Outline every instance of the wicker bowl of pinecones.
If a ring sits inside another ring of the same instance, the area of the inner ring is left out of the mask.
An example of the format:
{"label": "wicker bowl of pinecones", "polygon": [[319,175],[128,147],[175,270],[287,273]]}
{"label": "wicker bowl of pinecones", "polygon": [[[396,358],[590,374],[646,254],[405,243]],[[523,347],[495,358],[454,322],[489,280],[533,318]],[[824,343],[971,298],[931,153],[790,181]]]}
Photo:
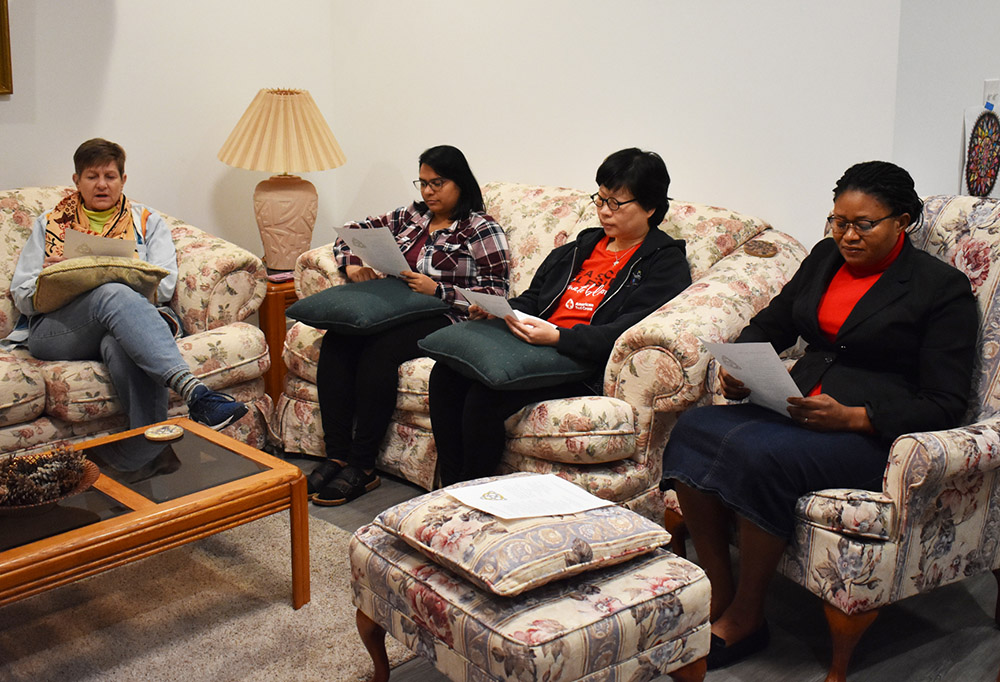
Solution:
{"label": "wicker bowl of pinecones", "polygon": [[65,498],[81,493],[94,484],[100,474],[98,466],[85,458],[84,453],[64,445],[48,452],[22,456],[13,456],[0,460],[0,515],[16,515],[38,513],[46,510]]}

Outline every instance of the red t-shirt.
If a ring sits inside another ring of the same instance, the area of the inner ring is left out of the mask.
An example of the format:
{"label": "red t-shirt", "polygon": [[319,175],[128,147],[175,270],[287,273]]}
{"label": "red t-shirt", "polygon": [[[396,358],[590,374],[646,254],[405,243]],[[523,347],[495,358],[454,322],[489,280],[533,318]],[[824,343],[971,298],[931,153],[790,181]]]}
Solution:
{"label": "red t-shirt", "polygon": [[570,283],[560,300],[557,308],[548,318],[549,322],[563,328],[570,328],[578,324],[589,324],[595,311],[609,290],[611,283],[631,256],[634,248],[621,252],[612,252],[607,249],[609,239],[606,235],[595,247],[590,255],[583,263],[580,270]]}

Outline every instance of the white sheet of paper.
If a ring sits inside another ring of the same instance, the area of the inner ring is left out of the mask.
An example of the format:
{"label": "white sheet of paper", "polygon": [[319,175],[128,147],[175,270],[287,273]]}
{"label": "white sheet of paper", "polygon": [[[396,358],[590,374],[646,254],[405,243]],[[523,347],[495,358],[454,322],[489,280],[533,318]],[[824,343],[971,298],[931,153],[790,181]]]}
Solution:
{"label": "white sheet of paper", "polygon": [[473,291],[460,287],[455,288],[469,303],[479,307],[489,314],[502,318],[515,313],[506,299],[502,296]]}
{"label": "white sheet of paper", "polygon": [[801,397],[801,393],[770,343],[711,343],[703,341],[709,351],[726,371],[744,383],[751,391],[749,398],[750,402],[763,406],[787,417],[787,397]]}
{"label": "white sheet of paper", "polygon": [[501,296],[468,290],[457,286],[456,290],[472,304],[476,305],[488,313],[502,319],[509,315],[513,316],[522,321],[528,321],[545,326],[556,328],[556,326],[546,320],[512,309],[507,300]]}
{"label": "white sheet of paper", "polygon": [[412,270],[399,248],[391,231],[387,227],[371,228],[357,228],[335,227],[334,231],[365,264],[387,275],[398,277],[401,272]]}
{"label": "white sheet of paper", "polygon": [[499,479],[492,482],[449,490],[450,495],[466,505],[504,519],[513,519],[568,514],[613,505],[610,501],[594,496],[581,488],[553,474],[539,474]]}
{"label": "white sheet of paper", "polygon": [[136,252],[136,241],[129,239],[113,239],[85,233],[74,229],[67,229],[65,233],[63,254],[66,259],[89,256],[115,256],[133,258]]}

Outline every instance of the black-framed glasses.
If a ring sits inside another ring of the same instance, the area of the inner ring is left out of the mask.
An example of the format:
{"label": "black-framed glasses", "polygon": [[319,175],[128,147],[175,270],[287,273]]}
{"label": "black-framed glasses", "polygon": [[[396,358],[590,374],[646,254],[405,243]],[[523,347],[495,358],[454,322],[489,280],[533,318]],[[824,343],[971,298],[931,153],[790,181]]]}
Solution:
{"label": "black-framed glasses", "polygon": [[829,215],[826,222],[829,228],[833,231],[839,233],[845,233],[849,227],[853,227],[858,234],[863,235],[870,233],[879,223],[897,217],[896,215],[891,215],[875,220],[864,220],[848,221],[833,215]]}
{"label": "black-framed glasses", "polygon": [[416,189],[421,191],[429,186],[435,190],[440,190],[450,179],[438,177],[430,180],[425,180],[421,179],[413,180],[413,184]]}
{"label": "black-framed glasses", "polygon": [[598,193],[595,193],[590,196],[591,201],[599,208],[601,208],[606,204],[611,211],[616,211],[622,206],[637,201],[634,197],[632,200],[620,201],[613,197],[605,198]]}

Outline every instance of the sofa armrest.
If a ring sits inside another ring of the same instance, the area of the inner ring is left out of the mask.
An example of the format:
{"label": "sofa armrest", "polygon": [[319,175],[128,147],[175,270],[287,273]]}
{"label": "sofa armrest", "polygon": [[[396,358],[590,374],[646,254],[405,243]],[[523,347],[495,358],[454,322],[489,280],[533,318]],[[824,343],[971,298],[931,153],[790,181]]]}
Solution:
{"label": "sofa armrest", "polygon": [[170,228],[177,252],[178,280],[171,307],[180,315],[187,333],[202,332],[244,320],[258,310],[266,292],[266,270],[261,259],[241,247],[173,218],[163,216]]}
{"label": "sofa armrest", "polygon": [[895,539],[902,537],[910,528],[922,525],[933,515],[945,512],[955,526],[979,510],[976,501],[984,496],[983,485],[990,486],[986,474],[1000,469],[1000,416],[994,416],[969,425],[943,431],[911,433],[901,436],[892,444],[882,490],[896,503],[898,521]]}
{"label": "sofa armrest", "polygon": [[300,255],[296,262],[294,272],[295,289],[300,299],[335,286],[346,283],[347,279],[339,270],[333,254],[333,242],[307,251]]}
{"label": "sofa armrest", "polygon": [[805,247],[789,235],[773,230],[766,230],[750,242],[767,241],[778,247],[778,254],[768,259],[752,256],[742,247],[722,259],[683,292],[639,323],[629,329],[617,340],[605,372],[605,394],[622,399],[634,405],[651,403],[657,412],[682,411],[696,402],[704,395],[706,369],[711,357],[700,340],[725,341],[733,339],[753,316],[775,296],[795,272],[806,253]]}

